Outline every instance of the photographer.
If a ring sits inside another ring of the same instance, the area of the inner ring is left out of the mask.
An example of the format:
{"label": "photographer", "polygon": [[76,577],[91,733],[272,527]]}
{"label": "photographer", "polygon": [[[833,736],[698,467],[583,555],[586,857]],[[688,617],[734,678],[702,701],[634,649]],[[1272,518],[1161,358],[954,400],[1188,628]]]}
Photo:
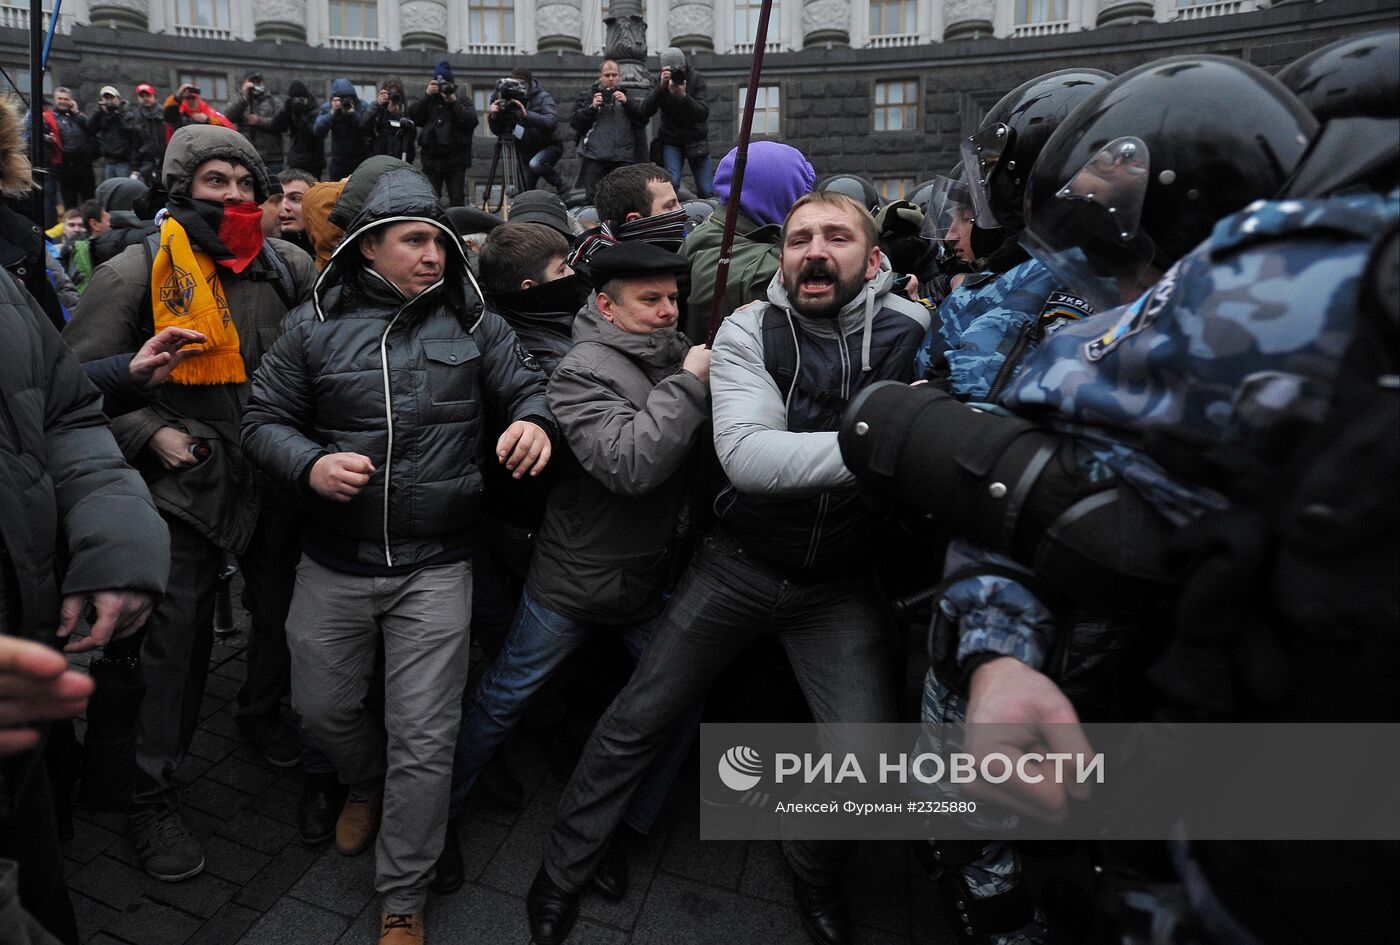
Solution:
{"label": "photographer", "polygon": [[541,177],[550,183],[562,198],[569,192],[555,166],[563,153],[562,139],[559,134],[555,98],[534,80],[531,71],[522,64],[513,69],[510,78],[498,81],[488,115],[489,128],[498,137],[513,136],[524,175],[525,190],[534,188]]}
{"label": "photographer", "polygon": [[166,127],[166,142],[178,129],[195,124],[214,124],[233,129],[235,124],[203,100],[200,88],[190,83],[185,83],[178,87],[176,91],[165,100],[163,111]]}
{"label": "photographer", "polygon": [[330,137],[329,179],[336,180],[347,176],[370,154],[360,120],[363,109],[349,78],[341,77],[332,81],[330,101],[321,106],[320,112],[313,125],[313,134],[322,139]]}
{"label": "photographer", "polygon": [[[437,65],[433,79],[426,85],[426,96],[408,108],[408,115],[420,130],[418,143],[422,153],[422,169],[434,191],[441,197],[445,187],[448,206],[465,206],[465,176],[472,159],[472,137],[479,120],[469,96],[464,91],[460,97],[450,64],[444,60]],[[412,161],[411,149],[407,160]]]}
{"label": "photographer", "polygon": [[136,86],[137,104],[133,111],[134,169],[148,185],[158,179],[163,160],[166,140],[164,115],[153,86],[146,82]]}
{"label": "photographer", "polygon": [[305,84],[297,79],[290,83],[286,100],[273,119],[272,130],[278,134],[287,133],[289,137],[285,163],[287,167],[299,169],[319,178],[325,169],[325,147],[323,139],[313,132],[313,121],[317,113],[318,103]]}
{"label": "photographer", "polygon": [[229,102],[225,110],[226,117],[235,123],[236,130],[251,142],[257,150],[269,174],[274,175],[280,172],[283,166],[284,156],[282,133],[274,128],[274,124],[279,108],[277,100],[272,96],[264,83],[261,72],[253,71],[243,79],[240,97]]}
{"label": "photographer", "polygon": [[372,155],[388,155],[410,163],[414,162],[416,151],[416,125],[406,114],[407,102],[402,83],[397,76],[388,76],[378,91],[376,101],[365,112],[363,123],[369,150]]}
{"label": "photographer", "polygon": [[108,85],[101,88],[99,103],[89,117],[89,128],[101,153],[105,167],[105,179],[127,177],[131,172],[135,135],[135,120],[130,108],[114,86]]}
{"label": "photographer", "polygon": [[688,67],[683,52],[671,46],[661,54],[661,73],[657,85],[642,103],[642,114],[647,120],[659,110],[661,114],[659,138],[662,148],[662,162],[670,175],[673,186],[679,191],[684,163],[688,162],[695,182],[697,196],[706,200],[714,196],[710,153],[707,130],[709,111],[704,77]]}
{"label": "photographer", "polygon": [[635,129],[645,126],[647,119],[640,104],[631,101],[620,87],[620,70],[616,61],[608,59],[601,64],[598,81],[576,99],[571,124],[578,135],[578,152],[583,161],[581,174],[588,204],[592,203],[597,182],[613,169],[638,162]]}

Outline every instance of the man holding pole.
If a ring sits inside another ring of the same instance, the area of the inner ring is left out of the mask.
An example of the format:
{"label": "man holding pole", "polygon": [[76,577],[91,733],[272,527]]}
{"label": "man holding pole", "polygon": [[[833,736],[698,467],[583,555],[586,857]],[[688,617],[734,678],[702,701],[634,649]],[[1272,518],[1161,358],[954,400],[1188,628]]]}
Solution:
{"label": "man holding pole", "polygon": [[[578,894],[597,869],[612,833],[676,720],[699,699],[729,662],[759,635],[773,628],[785,646],[817,722],[884,722],[896,717],[886,604],[870,564],[878,537],[836,446],[843,404],[817,392],[842,391],[850,395],[879,380],[913,381],[912,358],[929,320],[925,309],[901,296],[877,246],[874,221],[863,207],[843,195],[824,193],[802,197],[783,222],[781,269],[768,286],[767,304],[745,307],[727,319],[716,337],[711,370],[715,446],[729,483],[717,498],[718,525],[702,542],[629,681],[597,726],[559,805],[559,813],[527,902],[533,939],[541,945],[563,942],[576,916]],[[796,903],[808,933],[821,945],[849,942],[849,925],[838,876],[851,850],[849,842],[786,840],[783,849],[796,875]],[[777,338],[794,339],[785,350],[764,351],[766,342]]]}

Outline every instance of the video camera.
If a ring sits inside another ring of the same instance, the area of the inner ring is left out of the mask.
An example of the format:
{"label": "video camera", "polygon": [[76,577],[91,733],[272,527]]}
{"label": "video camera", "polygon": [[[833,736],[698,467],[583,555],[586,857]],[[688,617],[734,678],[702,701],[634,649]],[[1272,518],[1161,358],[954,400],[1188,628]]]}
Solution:
{"label": "video camera", "polygon": [[682,84],[686,82],[688,78],[688,69],[684,66],[677,68],[671,68],[670,73],[670,79],[672,83],[678,84]]}
{"label": "video camera", "polygon": [[347,111],[355,111],[357,100],[352,96],[333,96],[331,101],[340,103],[342,110]]}
{"label": "video camera", "polygon": [[592,92],[603,95],[603,107],[608,107],[616,104],[619,89],[605,87],[600,83],[595,82],[592,88]]}
{"label": "video camera", "polygon": [[388,97],[391,104],[402,104],[403,100],[403,93],[397,89],[389,90]]}
{"label": "video camera", "polygon": [[268,96],[269,92],[265,85],[258,84],[249,87],[248,92],[249,96],[255,100],[259,100]]}
{"label": "video camera", "polygon": [[523,104],[528,103],[530,95],[530,89],[522,80],[512,77],[505,77],[498,80],[495,85],[494,94],[495,101],[517,101]]}
{"label": "video camera", "polygon": [[458,88],[455,82],[438,79],[433,80],[437,83],[439,94],[444,96],[455,95]]}

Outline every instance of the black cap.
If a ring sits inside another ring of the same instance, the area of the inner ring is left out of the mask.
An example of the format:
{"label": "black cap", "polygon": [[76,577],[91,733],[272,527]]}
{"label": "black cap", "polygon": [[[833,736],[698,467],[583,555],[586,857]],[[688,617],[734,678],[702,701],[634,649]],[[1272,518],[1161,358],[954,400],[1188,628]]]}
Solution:
{"label": "black cap", "polygon": [[446,215],[450,223],[460,236],[490,231],[502,224],[501,218],[469,204],[468,206],[453,207],[446,209]]}
{"label": "black cap", "polygon": [[254,70],[247,73],[244,77],[244,81],[250,81],[262,82],[263,76],[260,70]]}
{"label": "black cap", "polygon": [[688,262],[684,257],[644,241],[629,241],[603,246],[590,256],[587,267],[589,280],[596,289],[614,279],[636,279],[668,274],[678,276],[688,273]]}

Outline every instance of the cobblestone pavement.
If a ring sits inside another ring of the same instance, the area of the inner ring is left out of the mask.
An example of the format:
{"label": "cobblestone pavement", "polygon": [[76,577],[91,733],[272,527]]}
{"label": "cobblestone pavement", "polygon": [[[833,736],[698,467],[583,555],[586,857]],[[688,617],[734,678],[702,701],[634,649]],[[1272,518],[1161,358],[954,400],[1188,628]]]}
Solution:
{"label": "cobblestone pavement", "polygon": [[[378,905],[373,890],[373,852],[344,858],[329,845],[310,850],[296,838],[295,821],[302,774],[270,767],[241,739],[231,711],[245,667],[241,632],[215,644],[200,725],[180,774],[185,784],[182,812],[189,829],[205,843],[207,869],[194,879],[174,884],[154,880],[140,870],[120,814],[74,811],[75,836],[63,846],[67,879],[85,945],[373,945],[377,940]],[[571,945],[799,945],[808,942],[792,903],[791,877],[776,843],[700,841],[695,757],[680,775],[656,831],[632,851],[632,889],[620,903],[585,893]],[[455,895],[430,898],[426,919],[429,945],[525,945],[529,940],[524,898],[542,855],[544,840],[563,785],[549,770],[542,748],[524,734],[505,746],[510,767],[527,787],[527,801],[519,812],[507,812],[477,792],[464,811],[460,833],[468,881]],[[858,945],[952,945],[938,908],[932,884],[920,876],[904,846],[863,843],[847,878]]]}

